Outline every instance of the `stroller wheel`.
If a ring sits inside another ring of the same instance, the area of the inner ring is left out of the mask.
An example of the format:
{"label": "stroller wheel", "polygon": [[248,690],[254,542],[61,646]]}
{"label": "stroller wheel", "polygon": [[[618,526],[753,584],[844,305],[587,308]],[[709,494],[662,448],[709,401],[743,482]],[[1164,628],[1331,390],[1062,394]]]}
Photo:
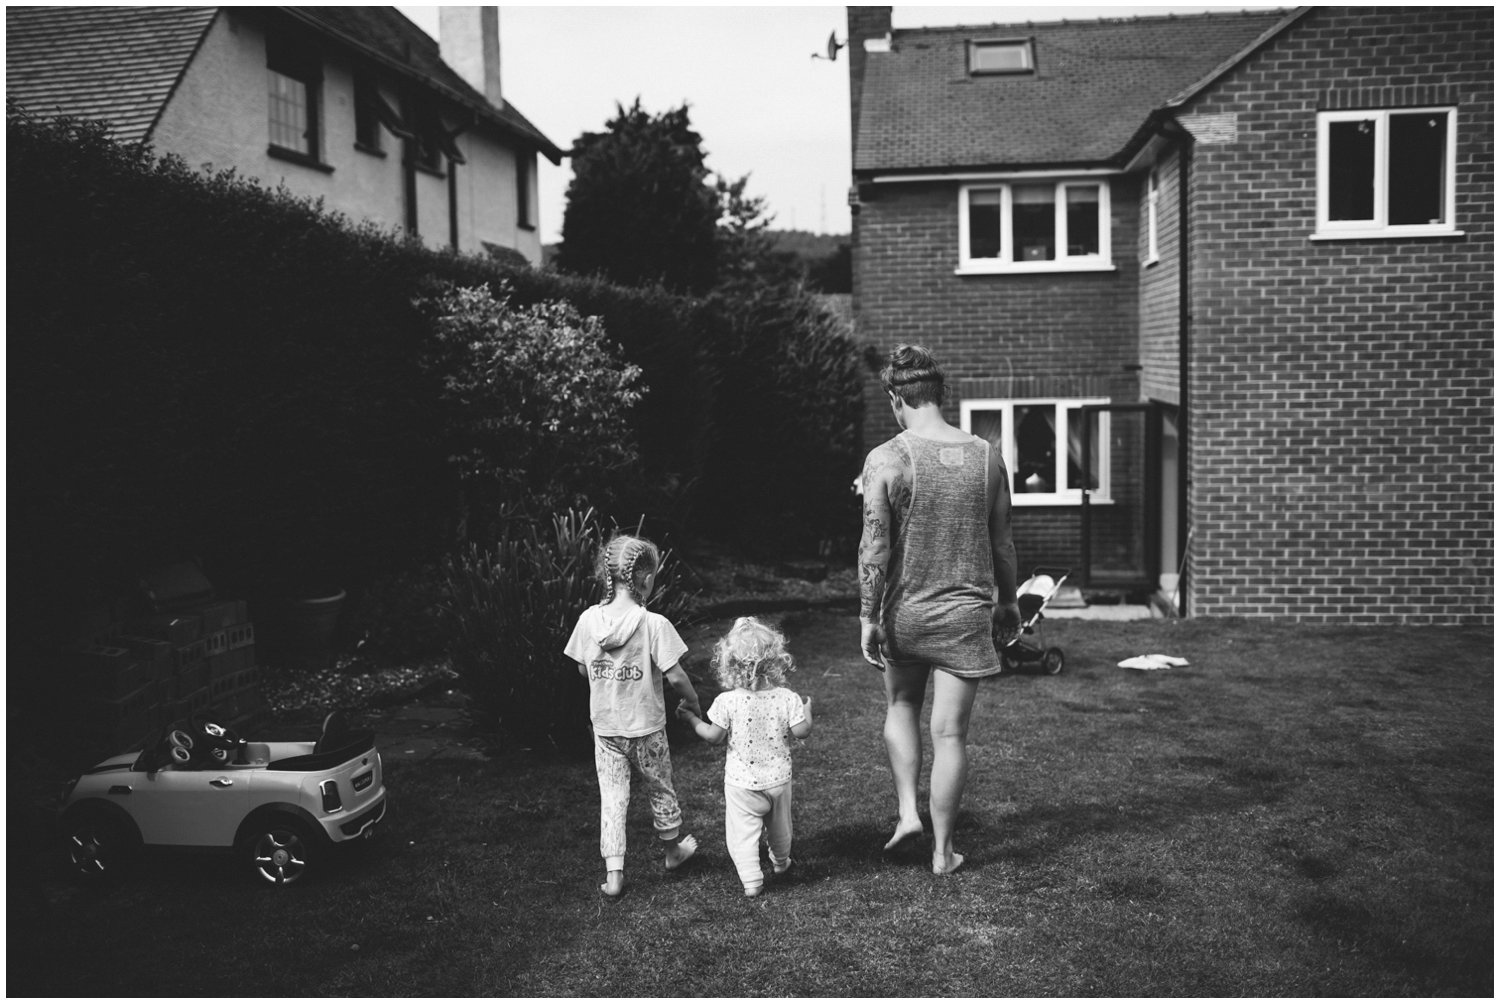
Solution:
{"label": "stroller wheel", "polygon": [[1064,666],[1065,659],[1063,651],[1059,648],[1053,647],[1046,650],[1043,655],[1042,666],[1046,673],[1050,675],[1056,675],[1060,673]]}

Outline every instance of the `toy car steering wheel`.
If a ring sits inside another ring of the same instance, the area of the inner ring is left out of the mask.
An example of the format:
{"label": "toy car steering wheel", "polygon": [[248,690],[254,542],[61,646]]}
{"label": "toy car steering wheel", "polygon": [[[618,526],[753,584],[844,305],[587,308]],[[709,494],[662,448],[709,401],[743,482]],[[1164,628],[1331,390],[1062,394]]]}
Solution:
{"label": "toy car steering wheel", "polygon": [[202,740],[208,758],[219,764],[227,763],[233,750],[239,747],[241,740],[233,730],[215,721],[194,717],[191,721],[192,731]]}

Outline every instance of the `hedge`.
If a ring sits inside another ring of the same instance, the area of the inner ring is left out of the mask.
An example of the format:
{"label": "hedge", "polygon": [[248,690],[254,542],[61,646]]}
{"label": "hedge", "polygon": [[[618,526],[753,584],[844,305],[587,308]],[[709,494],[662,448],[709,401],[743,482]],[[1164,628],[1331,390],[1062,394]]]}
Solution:
{"label": "hedge", "polygon": [[431,249],[229,172],[196,172],[179,159],[112,143],[103,125],[37,120],[8,104],[11,624],[16,635],[56,636],[70,609],[123,594],[143,569],[186,555],[199,556],[221,592],[250,596],[330,579],[352,586],[432,560],[456,546],[458,480],[444,453],[440,375],[424,371],[418,361],[431,342],[430,325],[413,303],[438,282],[503,291],[520,307],[561,299],[602,320],[606,334],[643,373],[645,394],[630,416],[643,476],[607,516],[683,530],[738,533],[752,524],[770,535],[795,523],[797,545],[836,532],[844,521],[840,491],[857,472],[859,391],[853,347],[800,290],[765,295],[761,302],[705,302]]}

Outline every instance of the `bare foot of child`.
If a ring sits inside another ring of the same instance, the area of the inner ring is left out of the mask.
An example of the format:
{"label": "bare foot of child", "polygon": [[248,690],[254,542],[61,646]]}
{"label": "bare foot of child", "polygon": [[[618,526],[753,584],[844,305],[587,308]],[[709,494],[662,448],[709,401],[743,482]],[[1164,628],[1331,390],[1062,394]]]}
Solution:
{"label": "bare foot of child", "polygon": [[907,840],[923,833],[923,828],[920,820],[913,821],[899,821],[893,835],[884,846],[884,850],[891,851],[895,849]]}
{"label": "bare foot of child", "polygon": [[933,873],[937,875],[951,874],[959,869],[965,860],[963,855],[956,852],[950,852],[946,861],[940,856],[933,856]]}
{"label": "bare foot of child", "polygon": [[687,835],[674,844],[668,845],[665,852],[665,870],[672,871],[679,867],[694,855],[698,847],[698,843],[694,835]]}
{"label": "bare foot of child", "polygon": [[607,897],[616,898],[622,895],[625,889],[625,876],[623,870],[609,870],[607,875],[605,883],[601,884],[600,889]]}

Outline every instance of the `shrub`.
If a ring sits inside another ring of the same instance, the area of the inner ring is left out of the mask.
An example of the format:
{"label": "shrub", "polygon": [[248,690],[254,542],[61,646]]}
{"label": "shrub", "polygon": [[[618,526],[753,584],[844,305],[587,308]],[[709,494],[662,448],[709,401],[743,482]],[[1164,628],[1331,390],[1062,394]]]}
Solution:
{"label": "shrub", "polygon": [[858,513],[848,488],[861,466],[862,379],[857,347],[833,314],[802,288],[774,287],[739,292],[716,303],[727,332],[715,346],[720,372],[714,422],[720,434],[706,475],[708,500],[719,532],[737,531],[739,535],[806,552],[857,527]]}
{"label": "shrub", "polygon": [[[484,724],[495,727],[520,744],[578,753],[589,748],[588,686],[562,652],[580,614],[601,596],[594,574],[595,556],[610,534],[595,511],[571,509],[545,523],[516,521],[508,525],[503,536],[493,545],[470,544],[441,561],[441,572],[445,593],[441,608],[448,631],[450,655],[460,688],[470,697]],[[679,623],[688,599],[679,584],[676,562],[670,551],[665,551],[651,607]]]}
{"label": "shrub", "polygon": [[[464,288],[445,283],[415,302],[432,324],[431,350],[423,355],[423,368],[443,386],[439,394],[449,463],[468,490],[469,510],[493,518],[550,512],[589,502],[609,506],[627,482],[639,477],[639,456],[627,416],[645,392],[640,367],[623,362],[598,317],[583,317],[568,302],[547,301],[520,308],[510,305],[508,284],[502,281],[494,294],[485,287]],[[481,540],[494,536],[471,519],[470,534]]]}

